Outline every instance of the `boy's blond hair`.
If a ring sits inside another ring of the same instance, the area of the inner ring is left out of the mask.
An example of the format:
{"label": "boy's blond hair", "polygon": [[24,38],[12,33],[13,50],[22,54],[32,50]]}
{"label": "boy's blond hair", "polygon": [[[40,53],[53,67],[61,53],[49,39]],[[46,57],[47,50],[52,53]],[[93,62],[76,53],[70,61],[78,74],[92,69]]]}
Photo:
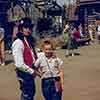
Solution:
{"label": "boy's blond hair", "polygon": [[42,51],[45,45],[51,45],[52,50],[55,50],[55,46],[53,42],[54,41],[52,41],[49,39],[45,39],[43,42],[43,44],[41,46]]}

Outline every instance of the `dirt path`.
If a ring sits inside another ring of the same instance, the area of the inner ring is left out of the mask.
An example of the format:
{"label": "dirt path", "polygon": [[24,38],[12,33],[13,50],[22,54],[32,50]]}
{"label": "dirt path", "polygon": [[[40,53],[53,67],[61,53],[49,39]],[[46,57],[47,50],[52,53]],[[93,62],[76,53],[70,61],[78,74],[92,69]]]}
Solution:
{"label": "dirt path", "polygon": [[[65,75],[65,87],[63,96],[63,100],[100,100],[100,77],[99,79],[100,73],[100,47],[98,46],[89,46],[85,47],[81,47],[79,50],[80,54],[81,54],[80,56],[76,56],[67,58],[64,57],[64,50],[59,50],[57,51],[59,56],[64,60],[64,65],[63,67]],[[12,60],[11,56],[7,55],[6,58],[7,62],[7,65],[2,67],[1,65],[0,68],[0,100],[19,100],[19,96],[18,83],[16,79],[16,76],[14,70],[15,67],[14,66],[11,62]],[[42,100],[40,93],[40,89],[41,91],[39,84],[40,83],[38,79],[37,82],[37,86],[36,99],[34,100]]]}

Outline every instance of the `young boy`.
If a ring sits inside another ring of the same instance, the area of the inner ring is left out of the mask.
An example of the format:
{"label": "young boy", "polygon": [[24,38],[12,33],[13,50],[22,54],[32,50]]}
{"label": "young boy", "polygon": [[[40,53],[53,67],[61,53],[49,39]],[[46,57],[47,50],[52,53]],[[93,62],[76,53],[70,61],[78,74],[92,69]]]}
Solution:
{"label": "young boy", "polygon": [[44,51],[40,53],[39,56],[34,65],[35,65],[36,68],[39,69],[40,73],[42,73],[41,79],[42,77],[42,83],[41,88],[42,86],[42,92],[45,99],[46,100],[61,100],[63,88],[63,72],[61,66],[63,62],[62,61],[62,60],[57,57],[55,53],[53,45],[50,41],[51,40],[46,40],[42,46],[42,51]]}

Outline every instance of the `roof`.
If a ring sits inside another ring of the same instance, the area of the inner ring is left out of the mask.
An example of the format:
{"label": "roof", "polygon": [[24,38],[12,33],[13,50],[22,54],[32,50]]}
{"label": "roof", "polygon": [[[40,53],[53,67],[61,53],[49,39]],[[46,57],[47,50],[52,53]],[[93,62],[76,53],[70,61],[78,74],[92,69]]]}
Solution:
{"label": "roof", "polygon": [[80,0],[80,2],[84,2],[91,1],[97,1],[95,0]]}
{"label": "roof", "polygon": [[84,5],[93,4],[100,4],[100,0],[79,0],[80,4],[80,5]]}

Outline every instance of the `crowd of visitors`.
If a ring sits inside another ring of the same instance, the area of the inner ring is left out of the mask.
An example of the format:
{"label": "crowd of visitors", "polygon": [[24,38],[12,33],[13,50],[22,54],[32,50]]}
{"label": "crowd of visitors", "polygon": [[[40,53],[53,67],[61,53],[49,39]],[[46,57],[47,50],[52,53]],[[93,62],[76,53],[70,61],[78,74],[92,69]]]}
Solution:
{"label": "crowd of visitors", "polygon": [[[67,22],[63,31],[63,33],[67,35],[66,39],[65,37],[66,46],[67,50],[66,48],[65,54],[66,56],[70,55],[74,56],[75,54],[75,52],[77,52],[78,47],[83,45],[90,44],[94,42],[94,38],[97,38],[95,37],[94,36],[95,33],[93,28],[94,26],[91,24],[88,25],[88,29],[86,33],[86,30],[85,32],[83,26],[81,25],[83,24],[81,24],[77,26],[74,26],[76,25],[72,23],[70,24]],[[13,22],[8,22],[4,25],[3,30],[3,32],[0,32],[4,34],[3,37],[3,39],[1,39],[1,43],[0,44],[1,44],[0,49],[1,47],[4,49],[1,49],[1,52],[2,52],[2,50],[5,51],[9,52],[10,53],[12,52],[11,47],[12,47],[12,43],[15,39],[16,41],[17,36],[16,38],[16,34],[19,30],[18,31],[18,27],[21,21],[17,18],[13,19]],[[100,45],[100,25],[98,24],[96,28],[95,26],[95,28],[98,38],[98,42]],[[4,62],[5,56],[4,58],[4,53],[2,53],[0,53],[2,55],[2,59],[4,59],[0,62],[4,64],[1,65],[5,65]]]}

